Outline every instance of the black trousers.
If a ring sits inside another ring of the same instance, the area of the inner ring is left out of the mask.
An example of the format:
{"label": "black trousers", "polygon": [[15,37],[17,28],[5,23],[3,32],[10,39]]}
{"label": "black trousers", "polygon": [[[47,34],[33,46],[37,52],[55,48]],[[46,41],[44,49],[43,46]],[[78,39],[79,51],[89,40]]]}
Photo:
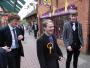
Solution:
{"label": "black trousers", "polygon": [[50,59],[46,60],[46,64],[47,68],[59,68],[59,64],[57,59],[53,57],[54,58],[51,57]]}
{"label": "black trousers", "polygon": [[20,58],[21,60],[18,49],[13,49],[12,51],[8,53],[8,68],[20,68]]}
{"label": "black trousers", "polygon": [[73,57],[73,68],[77,68],[78,58],[80,53],[79,49],[73,49],[73,51],[68,51],[67,49],[67,57],[66,64],[66,68],[70,68],[70,63],[72,59],[72,55]]}
{"label": "black trousers", "polygon": [[7,54],[5,50],[1,48],[0,49],[0,68],[7,68]]}
{"label": "black trousers", "polygon": [[37,30],[34,30],[34,37],[37,38]]}

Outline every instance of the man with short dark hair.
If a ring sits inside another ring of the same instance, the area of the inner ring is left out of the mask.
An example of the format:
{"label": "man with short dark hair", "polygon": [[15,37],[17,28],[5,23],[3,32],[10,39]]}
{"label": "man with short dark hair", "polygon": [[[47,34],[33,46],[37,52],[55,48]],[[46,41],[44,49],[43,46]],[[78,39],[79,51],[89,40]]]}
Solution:
{"label": "man with short dark hair", "polygon": [[1,33],[2,31],[3,40],[2,38],[3,42],[2,41],[3,45],[3,46],[7,46],[10,50],[11,51],[7,52],[7,56],[8,68],[20,68],[20,64],[21,56],[24,56],[23,49],[21,41],[23,38],[23,36],[19,29],[18,30],[17,26],[19,22],[20,18],[17,14],[12,14],[10,15],[8,21],[9,19],[9,23],[6,27],[2,28]]}
{"label": "man with short dark hair", "polygon": [[43,23],[44,33],[37,41],[37,54],[40,65],[41,68],[59,68],[58,60],[63,58],[61,57],[63,56],[61,51],[57,43],[57,41],[54,35],[54,24],[52,20],[46,19]]}
{"label": "man with short dark hair", "polygon": [[66,67],[66,68],[70,68],[70,63],[73,55],[73,68],[77,68],[78,59],[80,52],[81,47],[82,49],[83,41],[83,37],[82,30],[82,26],[77,20],[77,12],[70,14],[70,21],[65,23],[63,27],[63,40],[66,47],[67,53]]}

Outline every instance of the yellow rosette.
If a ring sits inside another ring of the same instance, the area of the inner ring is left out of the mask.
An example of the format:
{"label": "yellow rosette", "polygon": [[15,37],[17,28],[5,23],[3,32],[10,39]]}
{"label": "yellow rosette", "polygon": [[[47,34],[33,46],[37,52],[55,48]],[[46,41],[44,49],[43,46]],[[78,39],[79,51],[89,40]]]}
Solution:
{"label": "yellow rosette", "polygon": [[49,54],[53,53],[52,52],[53,44],[51,42],[47,44],[47,48],[49,49]]}

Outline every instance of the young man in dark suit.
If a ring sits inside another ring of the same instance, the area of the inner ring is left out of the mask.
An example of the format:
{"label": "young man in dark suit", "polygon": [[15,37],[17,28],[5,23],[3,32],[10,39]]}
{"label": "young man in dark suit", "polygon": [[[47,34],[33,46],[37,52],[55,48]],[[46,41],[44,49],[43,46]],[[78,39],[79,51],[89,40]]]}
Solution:
{"label": "young man in dark suit", "polygon": [[45,30],[43,35],[37,40],[37,54],[40,65],[41,68],[59,68],[58,60],[62,58],[62,56],[63,56],[61,51],[57,43],[57,41],[54,35],[54,24],[52,20],[47,19],[47,21],[46,19],[43,23],[43,26],[44,30]]}
{"label": "young man in dark suit", "polygon": [[37,22],[34,22],[33,26],[32,27],[33,31],[34,29],[34,34],[35,40],[37,38],[38,26]]}
{"label": "young man in dark suit", "polygon": [[66,67],[66,68],[70,68],[70,63],[73,55],[73,68],[77,68],[78,59],[80,52],[81,47],[82,49],[83,41],[83,37],[82,30],[82,26],[77,20],[77,12],[71,14],[70,12],[70,21],[65,23],[63,27],[63,40],[66,47],[67,53]]}
{"label": "young man in dark suit", "polygon": [[23,38],[23,36],[19,29],[16,27],[19,22],[20,18],[17,14],[12,14],[10,15],[8,21],[9,19],[9,24],[1,30],[3,38],[3,46],[7,46],[10,50],[11,51],[7,52],[7,58],[8,64],[8,68],[20,68],[20,64],[21,56],[24,56],[23,49],[21,41]]}

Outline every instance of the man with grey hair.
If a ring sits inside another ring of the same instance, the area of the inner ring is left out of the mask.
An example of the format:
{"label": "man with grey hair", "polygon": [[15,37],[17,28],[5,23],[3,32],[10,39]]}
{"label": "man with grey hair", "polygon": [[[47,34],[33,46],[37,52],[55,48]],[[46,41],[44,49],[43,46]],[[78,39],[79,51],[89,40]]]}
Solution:
{"label": "man with grey hair", "polygon": [[41,68],[59,68],[58,60],[62,59],[62,55],[63,56],[61,51],[59,47],[58,46],[56,39],[54,35],[54,24],[52,20],[48,19],[46,19],[43,23],[44,32],[42,36],[38,39],[37,40],[37,54],[40,65]]}

